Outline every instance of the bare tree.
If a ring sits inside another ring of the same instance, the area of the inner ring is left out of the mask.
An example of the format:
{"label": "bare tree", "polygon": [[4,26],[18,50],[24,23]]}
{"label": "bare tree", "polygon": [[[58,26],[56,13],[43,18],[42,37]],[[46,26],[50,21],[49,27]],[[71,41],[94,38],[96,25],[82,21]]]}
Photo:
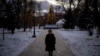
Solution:
{"label": "bare tree", "polygon": [[[41,15],[41,2],[38,2],[37,5],[37,7],[39,19],[40,21],[40,17],[42,20]],[[39,28],[41,28],[41,23],[39,23]]]}
{"label": "bare tree", "polygon": [[1,22],[0,27],[3,28],[3,32],[2,37],[3,35],[3,39],[4,41],[5,37],[4,29],[6,25],[5,23],[6,15],[6,0],[0,0],[0,19],[1,17],[0,24]]}

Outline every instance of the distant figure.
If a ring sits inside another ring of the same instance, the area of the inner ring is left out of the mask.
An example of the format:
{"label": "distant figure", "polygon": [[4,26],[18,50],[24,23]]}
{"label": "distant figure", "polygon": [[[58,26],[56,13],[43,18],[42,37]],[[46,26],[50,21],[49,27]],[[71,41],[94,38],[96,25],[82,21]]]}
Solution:
{"label": "distant figure", "polygon": [[48,51],[49,55],[50,56],[54,55],[53,54],[54,49],[55,51],[55,42],[56,44],[55,39],[56,41],[54,34],[53,35],[51,28],[49,31],[48,29],[48,34],[46,35],[45,42],[46,46],[45,50]]}

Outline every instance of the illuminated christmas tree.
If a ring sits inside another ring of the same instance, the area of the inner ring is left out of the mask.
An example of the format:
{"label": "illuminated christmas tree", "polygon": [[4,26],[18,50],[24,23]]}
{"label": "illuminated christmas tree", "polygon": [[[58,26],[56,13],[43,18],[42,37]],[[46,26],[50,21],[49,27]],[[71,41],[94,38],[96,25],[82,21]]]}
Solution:
{"label": "illuminated christmas tree", "polygon": [[56,24],[56,20],[55,15],[53,10],[53,6],[51,4],[49,11],[47,20],[47,24]]}

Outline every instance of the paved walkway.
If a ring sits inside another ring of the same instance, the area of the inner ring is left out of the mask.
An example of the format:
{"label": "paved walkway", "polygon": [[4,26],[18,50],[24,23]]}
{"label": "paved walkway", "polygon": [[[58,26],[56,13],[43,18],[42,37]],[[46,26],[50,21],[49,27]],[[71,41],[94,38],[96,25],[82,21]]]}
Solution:
{"label": "paved walkway", "polygon": [[[48,56],[48,52],[45,51],[45,37],[47,33],[47,30],[43,30],[43,31],[40,35],[39,37],[38,35],[38,37],[34,42],[29,45],[31,46],[29,46],[25,49],[21,52],[23,53],[21,53],[17,56]],[[67,46],[67,44],[66,46],[62,38],[60,37],[62,37],[61,34],[57,33],[56,30],[53,30],[54,35],[55,33],[56,39],[56,51],[54,51],[53,56],[74,56],[74,55],[71,51]]]}

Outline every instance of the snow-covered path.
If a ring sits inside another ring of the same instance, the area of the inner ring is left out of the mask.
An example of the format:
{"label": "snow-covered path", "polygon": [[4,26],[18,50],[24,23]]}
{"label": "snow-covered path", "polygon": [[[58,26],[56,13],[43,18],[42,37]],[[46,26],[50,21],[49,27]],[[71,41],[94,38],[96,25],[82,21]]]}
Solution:
{"label": "snow-covered path", "polygon": [[[22,52],[17,56],[49,56],[47,51],[45,51],[45,39],[46,35],[48,32],[48,30],[44,30],[40,35],[39,38],[36,39],[35,42],[34,42],[28,46],[28,47],[23,50],[23,52]],[[53,29],[54,36],[55,34],[56,42],[55,46],[56,50],[53,52],[53,56],[74,56],[74,54],[72,52],[64,42],[62,38],[62,35],[57,32],[54,30]]]}

